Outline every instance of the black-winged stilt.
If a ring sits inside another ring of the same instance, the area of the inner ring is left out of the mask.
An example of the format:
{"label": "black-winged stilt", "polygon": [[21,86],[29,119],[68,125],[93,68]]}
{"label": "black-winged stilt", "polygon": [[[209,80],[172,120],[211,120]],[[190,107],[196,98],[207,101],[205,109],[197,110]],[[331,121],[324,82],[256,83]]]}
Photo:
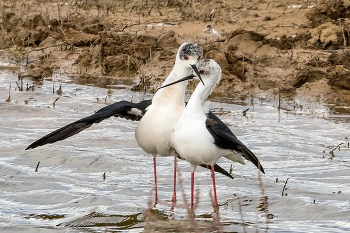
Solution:
{"label": "black-winged stilt", "polygon": [[[194,173],[196,168],[199,164],[211,165],[214,196],[214,206],[218,206],[216,192],[214,168],[213,166],[220,157],[225,157],[235,162],[244,163],[241,155],[252,162],[264,174],[264,170],[256,156],[241,142],[237,138],[227,126],[217,117],[211,112],[202,107],[207,98],[221,78],[221,68],[214,60],[208,59],[198,61],[198,68],[204,82],[205,86],[201,83],[198,84],[179,120],[173,127],[173,133],[171,137],[171,145],[182,159],[191,163],[191,206],[193,206]],[[193,78],[195,75],[189,75],[188,77],[181,79],[181,81]],[[172,87],[169,83],[167,88]]]}
{"label": "black-winged stilt", "polygon": [[[141,148],[148,153],[153,155],[155,182],[155,197],[156,203],[158,198],[157,191],[156,166],[156,155],[167,156],[172,155],[170,149],[170,139],[173,126],[179,118],[185,106],[184,98],[187,82],[183,82],[163,90],[159,90],[154,96],[152,100],[145,100],[138,103],[133,103],[126,101],[117,102],[100,109],[96,113],[69,124],[37,140],[27,147],[26,150],[63,140],[78,133],[94,124],[102,121],[113,116],[126,118],[132,120],[141,120],[136,129],[135,133],[136,139]],[[174,81],[180,77],[188,76],[193,68],[198,73],[195,65],[201,52],[199,46],[193,43],[185,43],[180,46],[177,54],[174,68],[162,85],[165,85]],[[233,177],[218,165],[215,165],[214,170],[231,178]],[[176,200],[176,177],[174,179],[174,187],[173,200]],[[207,165],[201,164],[202,167],[208,168]],[[176,167],[175,168],[174,175],[176,176]]]}

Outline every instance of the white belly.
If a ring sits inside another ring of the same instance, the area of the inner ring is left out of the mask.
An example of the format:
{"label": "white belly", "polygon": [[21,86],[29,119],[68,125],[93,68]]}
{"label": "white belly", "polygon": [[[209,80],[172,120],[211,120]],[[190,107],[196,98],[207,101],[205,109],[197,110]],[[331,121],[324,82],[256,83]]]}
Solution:
{"label": "white belly", "polygon": [[136,129],[135,133],[135,137],[139,146],[147,153],[153,155],[154,157],[158,155],[163,156],[170,156],[170,147],[171,135],[173,130],[173,126],[179,119],[184,108],[184,106],[157,106],[151,105],[146,113],[140,121]]}
{"label": "white belly", "polygon": [[214,139],[211,135],[206,128],[205,123],[206,118],[204,114],[195,118],[190,118],[184,119],[180,122],[174,126],[174,132],[172,136],[172,144],[174,148],[180,156],[182,158],[194,165],[206,164],[210,165],[214,165],[219,158],[226,155],[229,151],[218,148],[214,143]]}

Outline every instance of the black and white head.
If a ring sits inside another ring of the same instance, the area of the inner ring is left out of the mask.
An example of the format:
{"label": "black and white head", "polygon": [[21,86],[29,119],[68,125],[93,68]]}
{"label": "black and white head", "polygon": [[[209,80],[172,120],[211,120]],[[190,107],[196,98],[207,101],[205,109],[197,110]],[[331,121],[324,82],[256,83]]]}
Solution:
{"label": "black and white head", "polygon": [[[202,80],[196,65],[200,56],[202,51],[200,47],[196,44],[191,42],[185,42],[180,46],[176,56],[175,69],[191,69],[195,72],[197,76],[202,82],[204,86],[204,84]],[[170,84],[165,85],[159,88],[159,89],[178,83],[192,78],[196,76],[192,74],[184,78]]]}
{"label": "black and white head", "polygon": [[212,84],[212,85],[216,84],[220,82],[221,76],[222,71],[221,68],[214,60],[210,59],[202,59],[204,60],[200,60],[197,64],[197,67],[202,78],[204,83],[208,84],[208,85]]}
{"label": "black and white head", "polygon": [[179,48],[176,59],[177,61],[179,60],[186,64],[196,64],[200,56],[202,51],[200,47],[196,44],[191,42],[184,42]]}
{"label": "black and white head", "polygon": [[197,63],[202,51],[200,47],[196,44],[191,42],[184,42],[180,47],[178,51],[176,59],[176,63],[175,65],[185,69],[192,68],[199,78],[201,79],[200,75],[196,66],[196,62]]}

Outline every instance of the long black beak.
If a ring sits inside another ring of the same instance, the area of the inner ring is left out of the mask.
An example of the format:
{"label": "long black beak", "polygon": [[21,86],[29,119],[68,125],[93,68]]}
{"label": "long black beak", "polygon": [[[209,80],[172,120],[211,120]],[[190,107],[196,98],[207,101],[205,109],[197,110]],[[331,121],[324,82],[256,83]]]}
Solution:
{"label": "long black beak", "polygon": [[197,76],[193,75],[195,74],[191,74],[183,78],[171,83],[164,86],[158,88],[158,90],[165,87],[170,86],[177,83],[188,80],[192,79]]}
{"label": "long black beak", "polygon": [[191,65],[192,69],[194,70],[200,80],[204,86],[205,86],[205,85],[202,79],[196,66],[197,65],[192,64],[194,65]]}
{"label": "long black beak", "polygon": [[[171,83],[166,85],[159,88],[158,89],[158,90],[162,88],[167,87],[180,82],[192,79],[195,77],[196,77],[194,74],[191,74],[183,78]],[[204,85],[205,85],[196,66],[197,65],[191,65],[192,68],[197,75],[197,76],[198,77],[203,84]]]}

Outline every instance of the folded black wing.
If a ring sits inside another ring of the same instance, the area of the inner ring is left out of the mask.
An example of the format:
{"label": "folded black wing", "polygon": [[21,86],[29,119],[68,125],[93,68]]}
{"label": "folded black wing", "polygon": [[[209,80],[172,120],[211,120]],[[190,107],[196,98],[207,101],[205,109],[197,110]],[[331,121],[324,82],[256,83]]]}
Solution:
{"label": "folded black wing", "polygon": [[230,149],[241,153],[246,159],[250,161],[263,173],[265,173],[263,168],[258,158],[240,141],[237,138],[227,126],[214,114],[210,111],[206,114],[207,116],[206,126],[208,130],[214,138],[215,140],[215,145],[223,149]]}
{"label": "folded black wing", "polygon": [[39,139],[27,147],[26,150],[30,149],[47,144],[53,143],[58,141],[63,140],[76,134],[89,127],[94,123],[98,123],[112,116],[120,117],[132,120],[140,120],[145,113],[147,107],[151,104],[151,100],[145,100],[138,103],[133,103],[126,101],[120,101],[102,108],[95,113],[89,116],[76,121],[56,130],[45,136]]}

